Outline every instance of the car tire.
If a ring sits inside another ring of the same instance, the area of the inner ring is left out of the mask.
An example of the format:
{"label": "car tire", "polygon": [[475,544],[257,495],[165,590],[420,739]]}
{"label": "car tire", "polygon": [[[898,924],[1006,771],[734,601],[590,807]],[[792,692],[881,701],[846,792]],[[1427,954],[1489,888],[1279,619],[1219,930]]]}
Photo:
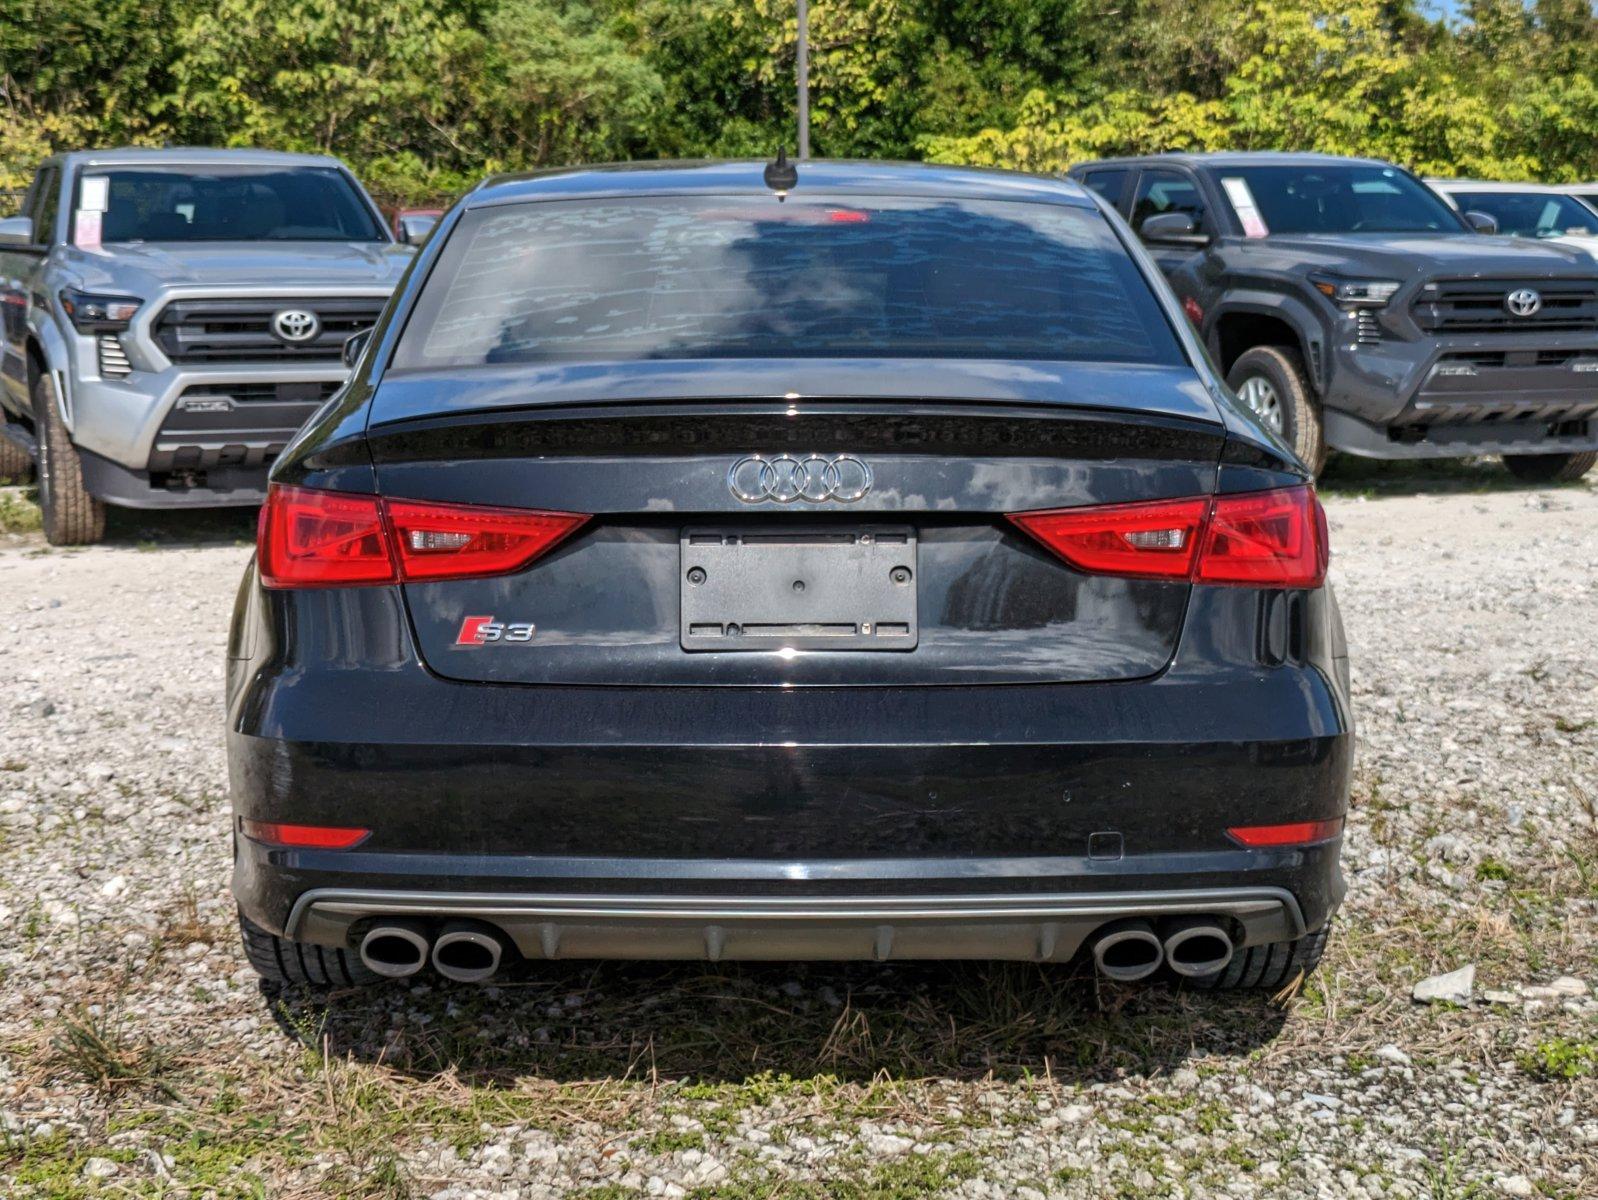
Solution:
{"label": "car tire", "polygon": [[239,922],[244,951],[251,966],[266,983],[278,986],[298,986],[325,989],[360,987],[380,982],[381,977],[366,967],[354,952],[293,941],[272,934],[240,913]]}
{"label": "car tire", "polygon": [[70,546],[97,543],[103,539],[105,530],[105,504],[85,491],[79,453],[58,418],[54,382],[48,373],[41,373],[34,382],[31,394],[38,440],[38,494],[46,539],[51,545]]}
{"label": "car tire", "polygon": [[1504,466],[1518,479],[1529,482],[1549,483],[1577,481],[1598,465],[1598,450],[1585,452],[1524,455],[1504,455]]}
{"label": "car tire", "polygon": [[[33,472],[33,460],[26,450],[0,435],[0,484],[17,483],[27,483]],[[0,421],[6,419],[0,415]]]}
{"label": "car tire", "polygon": [[1261,421],[1278,433],[1312,472],[1318,476],[1324,466],[1327,452],[1324,440],[1321,407],[1310,385],[1297,349],[1277,346],[1259,346],[1246,351],[1234,363],[1227,377],[1228,385]]}
{"label": "car tire", "polygon": [[1246,947],[1235,953],[1226,967],[1215,974],[1190,978],[1186,981],[1195,987],[1211,990],[1237,990],[1260,989],[1277,991],[1314,971],[1323,957],[1333,923],[1329,919],[1320,929],[1292,941]]}

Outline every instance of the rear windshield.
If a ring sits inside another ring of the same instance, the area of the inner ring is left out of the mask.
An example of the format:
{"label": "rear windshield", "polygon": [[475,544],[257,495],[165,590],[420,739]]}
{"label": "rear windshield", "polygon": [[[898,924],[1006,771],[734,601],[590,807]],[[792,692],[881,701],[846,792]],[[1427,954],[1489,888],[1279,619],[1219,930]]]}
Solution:
{"label": "rear windshield", "polygon": [[100,211],[90,224],[101,242],[384,241],[384,232],[348,177],[336,168],[142,167],[86,171],[79,181],[79,210]]}
{"label": "rear windshield", "polygon": [[1224,189],[1246,230],[1253,215],[1263,220],[1263,228],[1252,233],[1309,234],[1463,232],[1462,221],[1444,201],[1417,180],[1397,168],[1352,164],[1309,167],[1286,166],[1226,167],[1219,170]]}
{"label": "rear windshield", "polygon": [[1570,196],[1546,193],[1472,192],[1453,191],[1452,197],[1461,210],[1485,212],[1497,220],[1500,234],[1536,238],[1551,238],[1566,235],[1591,236],[1598,233],[1598,215]]}
{"label": "rear windshield", "polygon": [[832,201],[756,196],[530,202],[467,212],[444,247],[397,348],[394,367],[420,369],[567,361],[816,357],[873,357],[1086,360],[1172,365],[1185,361],[1148,283],[1098,212],[1050,204],[891,197]]}

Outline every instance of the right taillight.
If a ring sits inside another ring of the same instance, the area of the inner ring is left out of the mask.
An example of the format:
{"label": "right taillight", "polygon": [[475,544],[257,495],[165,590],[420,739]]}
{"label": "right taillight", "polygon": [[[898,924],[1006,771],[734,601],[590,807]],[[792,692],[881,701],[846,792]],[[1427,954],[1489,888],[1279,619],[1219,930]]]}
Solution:
{"label": "right taillight", "polygon": [[1325,516],[1311,486],[1303,485],[1261,492],[1010,514],[1011,521],[1069,564],[1087,573],[1260,588],[1315,588],[1324,582],[1329,553]]}
{"label": "right taillight", "polygon": [[1306,485],[1262,492],[1215,496],[1194,576],[1195,582],[1259,587],[1314,588],[1323,584],[1330,556],[1324,513],[1312,488]]}
{"label": "right taillight", "polygon": [[262,583],[269,588],[365,586],[429,580],[462,579],[507,574],[519,570],[549,551],[589,519],[584,514],[394,500],[374,496],[272,484],[261,513],[258,531],[258,562]]}

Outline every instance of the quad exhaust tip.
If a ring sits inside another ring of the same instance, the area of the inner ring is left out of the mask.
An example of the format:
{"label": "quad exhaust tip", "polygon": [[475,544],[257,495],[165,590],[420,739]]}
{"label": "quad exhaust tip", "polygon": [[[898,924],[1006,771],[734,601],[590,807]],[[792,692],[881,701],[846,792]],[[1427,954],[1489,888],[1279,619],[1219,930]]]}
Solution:
{"label": "quad exhaust tip", "polygon": [[1141,918],[1129,918],[1112,922],[1100,928],[1093,937],[1092,952],[1097,969],[1104,977],[1120,982],[1134,982],[1151,976],[1161,965],[1164,958],[1164,947],[1149,921]]}
{"label": "quad exhaust tip", "polygon": [[1186,977],[1206,976],[1220,972],[1229,964],[1234,952],[1233,942],[1227,930],[1211,917],[1173,917],[1161,922],[1160,931],[1165,959],[1174,973]]}
{"label": "quad exhaust tip", "polygon": [[434,968],[447,979],[462,983],[477,983],[489,981],[498,973],[507,954],[508,944],[503,934],[491,926],[477,922],[460,920],[445,923],[433,944],[431,958]]}
{"label": "quad exhaust tip", "polygon": [[359,946],[359,958],[367,968],[381,976],[389,978],[405,978],[415,974],[428,962],[431,942],[425,926],[417,922],[405,920],[384,920],[373,926],[363,937]]}

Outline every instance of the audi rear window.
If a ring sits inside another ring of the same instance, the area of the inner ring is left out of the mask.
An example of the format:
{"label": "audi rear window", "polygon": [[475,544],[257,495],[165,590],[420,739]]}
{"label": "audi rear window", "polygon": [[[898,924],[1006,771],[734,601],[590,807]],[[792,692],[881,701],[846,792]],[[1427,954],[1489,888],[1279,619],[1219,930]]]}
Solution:
{"label": "audi rear window", "polygon": [[792,198],[736,196],[528,202],[469,211],[450,234],[396,349],[396,370],[571,361],[826,357],[1075,360],[1180,366],[1184,355],[1148,283],[1099,212],[1051,204],[932,198]]}

